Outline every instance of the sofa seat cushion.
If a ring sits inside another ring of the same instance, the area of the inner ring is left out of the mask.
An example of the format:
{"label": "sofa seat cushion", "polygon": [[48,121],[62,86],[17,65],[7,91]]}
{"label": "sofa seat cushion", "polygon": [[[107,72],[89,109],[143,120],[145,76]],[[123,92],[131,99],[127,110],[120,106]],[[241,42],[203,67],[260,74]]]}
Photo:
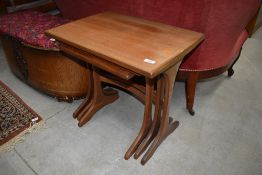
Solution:
{"label": "sofa seat cushion", "polygon": [[43,13],[35,11],[22,11],[20,12],[12,13],[4,15],[0,17],[0,33],[9,35],[19,40],[25,44],[34,47],[44,49],[57,50],[58,48],[58,44],[52,39],[46,35],[45,36],[45,31],[54,27],[61,25],[70,21],[66,19],[48,14]]}

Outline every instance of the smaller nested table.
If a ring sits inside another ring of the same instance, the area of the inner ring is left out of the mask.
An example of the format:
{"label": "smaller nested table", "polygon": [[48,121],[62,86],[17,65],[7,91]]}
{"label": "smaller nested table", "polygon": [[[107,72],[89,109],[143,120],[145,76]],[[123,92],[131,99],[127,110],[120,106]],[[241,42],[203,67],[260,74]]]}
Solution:
{"label": "smaller nested table", "polygon": [[[60,42],[60,49],[67,54],[78,58],[86,62],[87,64],[89,82],[91,86],[88,97],[86,99],[73,114],[74,118],[78,118],[79,126],[83,125],[91,119],[95,113],[104,106],[113,102],[118,98],[117,91],[111,88],[106,88],[102,85],[105,83],[119,87],[130,92],[145,104],[144,116],[141,128],[137,136],[125,154],[125,159],[129,158],[134,154],[135,159],[146,151],[141,161],[142,165],[148,161],[165,138],[176,129],[178,125],[178,121],[173,121],[169,116],[170,101],[173,91],[173,86],[178,68],[184,56],[197,46],[203,39],[203,34],[163,24],[142,19],[118,14],[110,12],[106,12],[78,20],[58,27],[50,30],[47,33]],[[152,104],[155,104],[154,115],[152,118]]]}

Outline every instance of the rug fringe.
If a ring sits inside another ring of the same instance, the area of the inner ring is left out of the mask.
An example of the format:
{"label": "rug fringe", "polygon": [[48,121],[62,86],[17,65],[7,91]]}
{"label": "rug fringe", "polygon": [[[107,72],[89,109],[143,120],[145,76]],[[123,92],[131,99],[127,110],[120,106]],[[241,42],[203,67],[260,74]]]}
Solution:
{"label": "rug fringe", "polygon": [[14,149],[14,148],[18,143],[22,143],[25,139],[26,135],[31,134],[29,133],[34,133],[41,129],[42,129],[45,124],[44,120],[42,120],[32,125],[30,125],[30,127],[26,129],[22,132],[20,133],[9,141],[0,146],[0,153],[4,152],[8,152]]}

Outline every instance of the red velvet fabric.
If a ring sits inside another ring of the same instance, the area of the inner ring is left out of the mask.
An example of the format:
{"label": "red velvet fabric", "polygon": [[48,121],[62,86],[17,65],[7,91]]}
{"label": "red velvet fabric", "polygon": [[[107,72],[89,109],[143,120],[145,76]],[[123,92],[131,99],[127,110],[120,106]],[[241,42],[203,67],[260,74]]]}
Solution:
{"label": "red velvet fabric", "polygon": [[237,55],[244,41],[243,33],[248,22],[255,14],[259,6],[259,0],[240,0],[236,1],[228,0],[149,0],[123,0],[119,1],[113,0],[74,0],[74,2],[67,0],[56,0],[58,6],[64,16],[70,19],[77,19],[105,11],[113,11],[157,21],[168,24],[201,32],[205,34],[205,41],[196,49],[187,56],[181,64],[180,69],[195,70],[206,70],[218,68],[226,65],[230,63],[234,55]]}
{"label": "red velvet fabric", "polygon": [[45,31],[52,28],[63,24],[70,21],[70,20],[65,19],[47,14],[42,13],[34,11],[22,11],[20,12],[12,13],[1,16],[0,17],[0,33],[7,34],[21,41],[26,44],[36,47],[38,47],[46,49],[58,49],[57,42],[50,40],[50,37],[49,37],[45,35]]}

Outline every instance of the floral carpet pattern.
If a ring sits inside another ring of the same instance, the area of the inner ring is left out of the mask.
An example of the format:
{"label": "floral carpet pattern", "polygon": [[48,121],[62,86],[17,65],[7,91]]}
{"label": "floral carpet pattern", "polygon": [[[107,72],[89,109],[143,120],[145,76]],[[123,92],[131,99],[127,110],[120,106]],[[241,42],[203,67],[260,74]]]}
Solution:
{"label": "floral carpet pattern", "polygon": [[8,147],[14,145],[18,139],[30,129],[37,124],[39,124],[42,120],[42,118],[37,114],[28,106],[9,88],[1,81],[0,82],[0,149],[7,146]]}

